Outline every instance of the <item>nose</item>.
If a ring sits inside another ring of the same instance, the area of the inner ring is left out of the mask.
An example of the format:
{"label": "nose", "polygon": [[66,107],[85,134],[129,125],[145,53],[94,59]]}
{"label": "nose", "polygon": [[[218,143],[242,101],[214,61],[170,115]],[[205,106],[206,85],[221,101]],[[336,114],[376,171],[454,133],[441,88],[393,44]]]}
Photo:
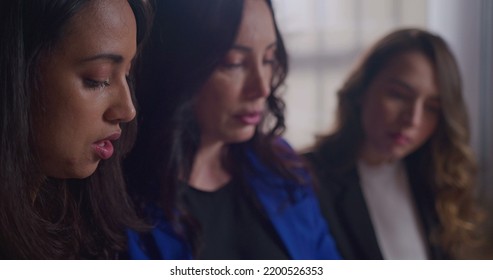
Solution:
{"label": "nose", "polygon": [[423,119],[424,108],[424,104],[416,101],[411,104],[410,103],[404,115],[404,122],[407,126],[414,127],[419,126],[421,123]]}
{"label": "nose", "polygon": [[262,63],[256,67],[254,67],[250,73],[247,85],[246,86],[247,91],[250,98],[264,98],[269,96],[271,90],[272,68],[268,65],[263,65]]}
{"label": "nose", "polygon": [[124,81],[118,89],[112,96],[111,103],[104,115],[104,118],[108,121],[115,123],[125,122],[129,122],[135,118],[136,114],[136,110],[133,103],[132,99],[132,95],[128,84],[125,77]]}

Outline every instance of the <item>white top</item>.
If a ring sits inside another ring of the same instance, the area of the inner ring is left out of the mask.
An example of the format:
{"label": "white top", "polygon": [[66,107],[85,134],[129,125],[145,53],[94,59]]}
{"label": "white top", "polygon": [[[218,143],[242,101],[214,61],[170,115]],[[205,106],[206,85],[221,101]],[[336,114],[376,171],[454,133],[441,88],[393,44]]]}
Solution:
{"label": "white top", "polygon": [[410,188],[406,170],[403,163],[401,161],[373,166],[366,164],[360,159],[357,164],[362,189],[379,246],[384,259],[410,259],[414,260],[423,259],[428,259],[427,248],[422,227]]}

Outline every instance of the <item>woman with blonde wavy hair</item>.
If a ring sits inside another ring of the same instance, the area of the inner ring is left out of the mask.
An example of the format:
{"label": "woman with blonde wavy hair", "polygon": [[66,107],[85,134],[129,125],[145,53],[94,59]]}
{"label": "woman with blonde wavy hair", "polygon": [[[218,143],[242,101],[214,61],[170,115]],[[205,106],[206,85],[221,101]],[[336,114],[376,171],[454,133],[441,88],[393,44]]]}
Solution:
{"label": "woman with blonde wavy hair", "polygon": [[307,156],[319,178],[320,189],[318,194],[322,209],[344,258],[353,259],[434,259],[457,258],[460,250],[475,238],[480,216],[473,199],[476,169],[475,162],[469,143],[470,137],[467,114],[462,94],[461,80],[458,66],[446,42],[438,36],[420,29],[400,29],[389,34],[377,42],[351,74],[337,95],[339,99],[336,128],[334,132],[322,138]]}

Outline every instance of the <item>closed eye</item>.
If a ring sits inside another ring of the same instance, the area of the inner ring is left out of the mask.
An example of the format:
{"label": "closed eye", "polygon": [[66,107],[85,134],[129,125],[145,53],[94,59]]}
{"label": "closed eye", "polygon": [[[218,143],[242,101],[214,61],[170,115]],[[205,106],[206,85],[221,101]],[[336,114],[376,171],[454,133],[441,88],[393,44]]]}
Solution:
{"label": "closed eye", "polygon": [[389,96],[393,98],[403,100],[407,100],[411,98],[412,97],[408,94],[402,93],[403,92],[396,90],[392,90],[392,89],[388,91],[388,96]]}
{"label": "closed eye", "polygon": [[84,82],[85,86],[89,88],[94,90],[103,89],[108,86],[110,86],[109,79],[103,80],[84,79]]}
{"label": "closed eye", "polygon": [[441,109],[441,105],[438,103],[432,103],[430,104],[426,104],[425,106],[426,110],[432,113],[439,113]]}
{"label": "closed eye", "polygon": [[244,63],[227,63],[225,62],[221,64],[221,67],[227,69],[235,69],[242,68],[244,65]]}

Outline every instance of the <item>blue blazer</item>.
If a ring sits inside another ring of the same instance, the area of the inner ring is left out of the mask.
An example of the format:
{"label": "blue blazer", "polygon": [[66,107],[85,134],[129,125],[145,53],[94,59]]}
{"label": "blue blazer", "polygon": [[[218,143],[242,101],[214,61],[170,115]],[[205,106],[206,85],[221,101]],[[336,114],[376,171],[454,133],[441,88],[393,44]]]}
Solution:
{"label": "blue blazer", "polygon": [[[303,185],[283,177],[274,172],[261,162],[253,149],[249,148],[246,154],[249,168],[244,170],[245,176],[276,231],[292,259],[340,259],[340,255],[320,210],[319,205],[312,189],[311,180],[306,171],[302,169],[297,170],[307,183]],[[191,247],[180,239],[158,209],[153,208],[151,217],[156,221],[156,225],[146,237],[133,231],[128,230],[128,242],[129,258],[134,259],[149,259],[153,258],[164,259],[192,259]],[[287,147],[289,152],[288,157],[297,156],[284,140],[280,139],[279,144]]]}

